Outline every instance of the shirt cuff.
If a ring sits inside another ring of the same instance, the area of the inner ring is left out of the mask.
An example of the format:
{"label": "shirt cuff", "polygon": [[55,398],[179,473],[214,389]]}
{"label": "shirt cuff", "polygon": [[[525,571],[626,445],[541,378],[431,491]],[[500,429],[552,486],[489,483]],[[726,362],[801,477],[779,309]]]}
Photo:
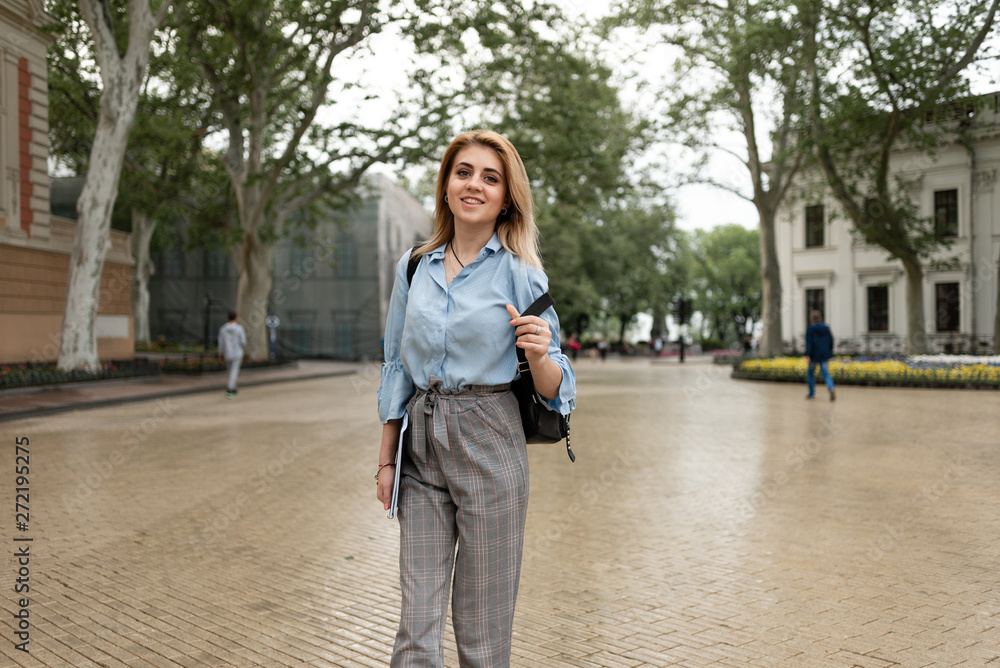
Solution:
{"label": "shirt cuff", "polygon": [[550,356],[560,367],[562,374],[558,395],[553,399],[547,399],[538,394],[538,399],[551,410],[567,416],[575,407],[575,376],[568,358],[562,354]]}
{"label": "shirt cuff", "polygon": [[414,383],[400,361],[396,360],[383,363],[381,369],[381,380],[378,392],[378,407],[380,420],[383,425],[390,420],[402,418],[405,412],[406,406],[415,391]]}

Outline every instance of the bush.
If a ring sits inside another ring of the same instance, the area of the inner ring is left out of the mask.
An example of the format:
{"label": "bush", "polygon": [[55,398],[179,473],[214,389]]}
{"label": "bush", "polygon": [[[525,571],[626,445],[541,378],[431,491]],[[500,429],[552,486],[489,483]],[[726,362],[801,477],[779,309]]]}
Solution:
{"label": "bush", "polygon": [[726,349],[730,347],[721,339],[710,337],[705,337],[697,341],[701,346],[703,351],[712,351]]}
{"label": "bush", "polygon": [[137,342],[135,345],[135,352],[158,353],[166,352],[187,353],[200,353],[204,351],[204,346],[201,344],[196,344],[177,341],[170,341],[163,336],[159,336],[153,341],[147,343]]}
{"label": "bush", "polygon": [[[40,387],[70,383],[156,376],[162,373],[169,374],[196,374],[226,370],[225,364],[214,355],[202,356],[198,355],[180,359],[150,360],[139,358],[132,360],[111,361],[103,363],[100,370],[93,372],[79,370],[59,371],[54,363],[19,363],[0,366],[0,390],[30,387]],[[242,368],[258,368],[286,364],[286,360],[274,360],[246,361]]]}

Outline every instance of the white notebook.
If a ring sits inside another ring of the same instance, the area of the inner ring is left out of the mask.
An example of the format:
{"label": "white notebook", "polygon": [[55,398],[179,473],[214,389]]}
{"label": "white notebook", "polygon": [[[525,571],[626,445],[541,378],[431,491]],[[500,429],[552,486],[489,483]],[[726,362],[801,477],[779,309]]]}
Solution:
{"label": "white notebook", "polygon": [[408,414],[404,412],[401,425],[395,460],[396,463],[393,488],[388,518],[392,519],[395,517],[398,505],[398,500],[400,479],[403,457],[403,449],[404,437],[408,424]]}

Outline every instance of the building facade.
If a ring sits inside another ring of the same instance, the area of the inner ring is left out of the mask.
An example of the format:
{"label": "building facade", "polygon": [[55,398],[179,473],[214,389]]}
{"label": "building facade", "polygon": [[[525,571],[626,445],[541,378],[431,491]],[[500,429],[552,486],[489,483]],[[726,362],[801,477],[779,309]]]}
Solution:
{"label": "building facade", "polygon": [[[412,195],[383,175],[374,174],[366,178],[360,205],[345,212],[332,213],[329,219],[310,229],[306,225],[278,243],[274,254],[273,283],[268,312],[277,317],[276,349],[282,356],[369,360],[381,358],[384,325],[397,261],[407,249],[430,236],[433,220]],[[161,336],[170,340],[214,343],[215,334],[236,304],[238,272],[228,252],[222,249],[197,249],[185,251],[179,246],[153,255],[157,269],[150,281],[150,333],[154,339]]]}
{"label": "building facade", "polygon": [[[0,197],[0,362],[48,362],[58,358],[70,260],[75,234],[74,221],[50,214],[47,66],[47,50],[51,38],[40,29],[54,22],[37,0],[0,0]],[[131,268],[128,234],[112,232],[112,245],[102,273],[100,304],[96,324],[99,356],[103,359],[124,359],[133,357],[132,322],[130,302]]]}
{"label": "building facade", "polygon": [[[1000,194],[997,183],[1000,166],[1000,93],[989,97],[987,106],[975,115],[969,145],[954,144],[941,147],[935,156],[909,149],[898,150],[892,160],[893,173],[920,184],[911,192],[920,215],[932,220],[938,233],[950,242],[924,265],[923,302],[929,352],[989,354],[993,346],[1000,261]],[[886,250],[861,241],[833,196],[804,195],[824,191],[814,185],[789,198],[778,214],[776,236],[782,284],[782,325],[788,351],[803,352],[809,311],[820,310],[835,335],[838,353],[883,354],[906,352],[907,329],[906,281],[901,261],[888,259]]]}

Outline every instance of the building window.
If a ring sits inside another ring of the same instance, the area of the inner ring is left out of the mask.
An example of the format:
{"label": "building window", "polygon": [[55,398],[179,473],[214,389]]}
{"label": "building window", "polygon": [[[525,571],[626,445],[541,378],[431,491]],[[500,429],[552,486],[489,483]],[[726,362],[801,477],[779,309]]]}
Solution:
{"label": "building window", "polygon": [[161,269],[160,273],[163,278],[183,278],[185,275],[185,254],[182,248],[178,246],[174,246],[163,250],[160,265]]}
{"label": "building window", "polygon": [[953,237],[958,235],[958,189],[935,191],[934,196],[934,219],[935,233],[940,237]]}
{"label": "building window", "polygon": [[227,252],[218,248],[213,248],[205,251],[204,258],[205,278],[212,279],[223,279],[228,277],[229,257]]}
{"label": "building window", "polygon": [[824,215],[824,205],[813,205],[806,207],[805,214],[805,246],[808,248],[819,247],[823,247],[825,242],[824,237],[825,232]]}
{"label": "building window", "polygon": [[868,308],[868,332],[889,332],[889,295],[888,286],[870,286],[867,288]]}
{"label": "building window", "polygon": [[935,311],[936,327],[936,332],[956,332],[960,330],[959,283],[938,283],[935,287],[936,307]]}
{"label": "building window", "polygon": [[819,311],[822,320],[825,321],[825,289],[820,288],[818,289],[808,289],[805,291],[806,305],[806,322],[807,328],[810,323],[810,314],[814,311]]}
{"label": "building window", "polygon": [[336,248],[335,260],[338,277],[345,278],[355,277],[357,273],[356,264],[356,245],[352,239],[346,236],[340,239]]}
{"label": "building window", "polygon": [[287,339],[294,352],[305,355],[315,354],[313,339],[314,339],[314,325],[317,313],[315,310],[303,309],[289,309],[288,314],[289,321]]}
{"label": "building window", "polygon": [[294,274],[299,275],[301,268],[307,257],[307,251],[305,247],[296,242],[293,242],[289,249],[289,261],[290,271]]}
{"label": "building window", "polygon": [[340,358],[352,358],[354,351],[354,323],[341,321],[336,323],[336,356]]}

